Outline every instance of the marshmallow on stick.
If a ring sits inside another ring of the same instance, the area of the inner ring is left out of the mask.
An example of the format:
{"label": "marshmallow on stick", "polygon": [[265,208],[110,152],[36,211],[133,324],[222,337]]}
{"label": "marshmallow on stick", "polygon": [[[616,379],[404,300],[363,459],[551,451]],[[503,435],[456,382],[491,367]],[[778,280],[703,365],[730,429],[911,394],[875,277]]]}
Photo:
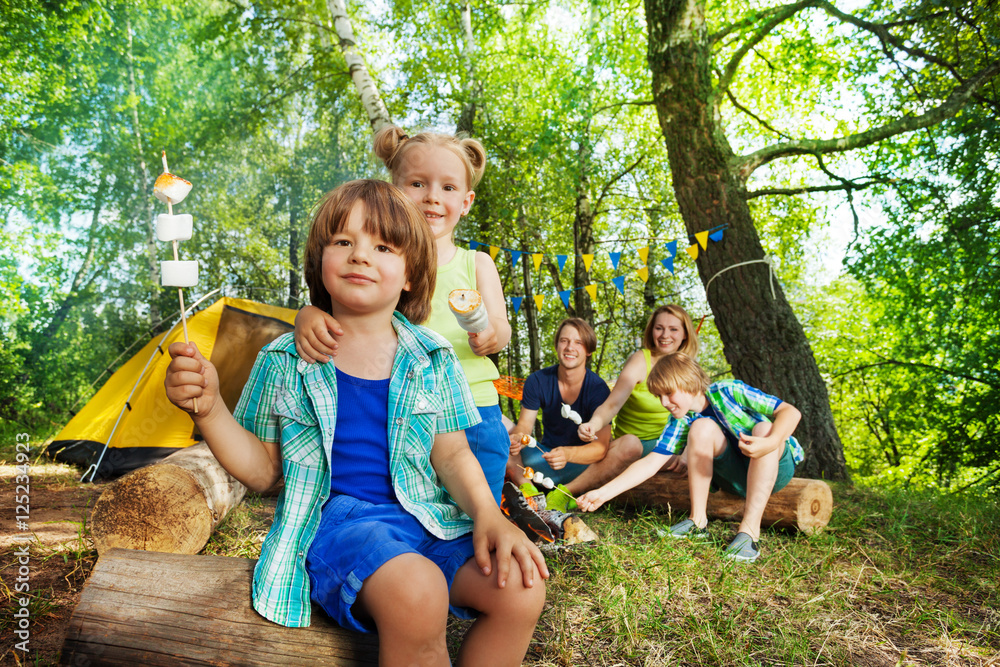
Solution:
{"label": "marshmallow on stick", "polygon": [[582,418],[577,412],[572,409],[570,405],[563,403],[561,409],[561,416],[572,421],[579,426],[582,422]]}
{"label": "marshmallow on stick", "polygon": [[[161,262],[161,286],[177,286],[185,343],[189,343],[183,287],[192,287],[198,283],[198,261],[179,261],[178,241],[191,239],[193,221],[191,215],[173,215],[172,205],[183,201],[192,188],[191,183],[170,173],[168,167],[165,151],[162,151],[163,173],[155,180],[153,193],[156,198],[168,205],[168,215],[161,214],[157,217],[156,234],[160,241],[172,243],[174,260]],[[193,412],[198,413],[197,399],[193,398]]]}
{"label": "marshmallow on stick", "polygon": [[488,327],[488,315],[480,293],[473,289],[456,289],[449,293],[449,305],[459,324],[465,331],[476,334],[480,333]]}

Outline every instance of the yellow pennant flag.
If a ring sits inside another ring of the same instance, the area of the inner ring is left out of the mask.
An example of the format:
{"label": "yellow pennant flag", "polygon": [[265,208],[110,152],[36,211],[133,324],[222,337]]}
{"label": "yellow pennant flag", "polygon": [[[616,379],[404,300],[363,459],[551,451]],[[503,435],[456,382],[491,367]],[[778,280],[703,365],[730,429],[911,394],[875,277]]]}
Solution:
{"label": "yellow pennant flag", "polygon": [[495,262],[495,259],[499,251],[499,247],[491,245],[490,247],[490,251],[489,252],[491,257]]}
{"label": "yellow pennant flag", "polygon": [[640,279],[644,282],[648,282],[649,272],[648,268],[649,267],[645,266],[640,269],[636,271],[636,273]]}
{"label": "yellow pennant flag", "polygon": [[582,254],[583,261],[584,263],[585,269],[589,272],[595,255],[593,254]]}
{"label": "yellow pennant flag", "polygon": [[534,299],[536,306],[537,310],[541,311],[543,301],[544,299],[544,295],[534,295]]}
{"label": "yellow pennant flag", "polygon": [[697,260],[699,252],[698,245],[696,244],[688,247],[686,250],[693,260]]}
{"label": "yellow pennant flag", "polygon": [[585,290],[592,300],[596,300],[597,290],[597,284],[591,284],[586,286],[585,285]]}
{"label": "yellow pennant flag", "polygon": [[638,254],[643,265],[647,264],[649,250],[648,246],[638,249]]}
{"label": "yellow pennant flag", "polygon": [[695,234],[696,240],[703,250],[707,249],[707,244],[709,233],[708,231],[704,231]]}
{"label": "yellow pennant flag", "polygon": [[539,269],[543,257],[543,253],[533,253],[532,257],[535,270]]}

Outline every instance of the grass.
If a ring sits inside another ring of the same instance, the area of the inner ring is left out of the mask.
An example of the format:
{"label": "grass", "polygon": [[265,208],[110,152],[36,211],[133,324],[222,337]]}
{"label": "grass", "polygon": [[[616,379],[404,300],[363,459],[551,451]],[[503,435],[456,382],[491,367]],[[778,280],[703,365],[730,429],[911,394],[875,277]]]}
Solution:
{"label": "grass", "polygon": [[[663,538],[663,530],[684,516],[657,509],[628,509],[613,505],[583,518],[602,537],[598,542],[554,550],[547,555],[552,577],[548,583],[547,603],[524,664],[535,667],[565,666],[716,665],[1000,665],[1000,507],[996,501],[968,497],[834,485],[835,511],[825,532],[811,536],[793,532],[765,531],[761,540],[762,555],[755,564],[730,563],[719,556],[735,530],[734,523],[711,522],[710,539],[700,543]],[[78,590],[96,559],[83,526],[78,542],[55,550],[38,547],[31,559],[41,567],[48,562],[56,571],[43,588],[34,588],[32,617],[37,624],[67,612],[60,589]],[[204,553],[256,558],[273,515],[274,499],[251,494],[216,530]],[[452,619],[449,638],[456,646],[468,622]],[[35,656],[37,664],[55,664],[56,656]],[[41,466],[33,471],[33,484],[42,472]]]}

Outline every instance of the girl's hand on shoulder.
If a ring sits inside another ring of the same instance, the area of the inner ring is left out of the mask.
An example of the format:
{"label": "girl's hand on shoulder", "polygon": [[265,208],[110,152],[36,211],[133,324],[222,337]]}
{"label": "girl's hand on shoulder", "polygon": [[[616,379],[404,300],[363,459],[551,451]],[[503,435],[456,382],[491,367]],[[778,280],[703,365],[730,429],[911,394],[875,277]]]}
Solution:
{"label": "girl's hand on shoulder", "polygon": [[303,308],[296,314],[294,337],[296,351],[302,359],[310,363],[320,362],[325,363],[337,354],[338,345],[335,336],[342,336],[344,332],[336,319],[318,308],[310,305]]}
{"label": "girl's hand on shoulder", "polygon": [[532,543],[522,531],[504,517],[498,508],[487,517],[481,518],[475,522],[473,537],[476,563],[485,576],[491,575],[491,551],[495,554],[497,566],[497,583],[499,588],[505,588],[510,569],[510,560],[512,556],[516,559],[521,570],[523,586],[531,588],[538,578],[549,579],[549,573],[544,557],[536,545]]}
{"label": "girl's hand on shoulder", "polygon": [[485,356],[494,352],[498,352],[502,349],[497,338],[496,330],[490,322],[485,330],[477,334],[473,333],[468,333],[470,349],[478,356]]}
{"label": "girl's hand on shoulder", "polygon": [[194,399],[198,399],[198,417],[203,418],[209,415],[218,402],[219,392],[219,381],[217,372],[213,364],[202,355],[194,343],[177,343],[170,344],[168,352],[172,360],[167,368],[164,384],[168,399],[179,408],[193,415],[194,411]]}

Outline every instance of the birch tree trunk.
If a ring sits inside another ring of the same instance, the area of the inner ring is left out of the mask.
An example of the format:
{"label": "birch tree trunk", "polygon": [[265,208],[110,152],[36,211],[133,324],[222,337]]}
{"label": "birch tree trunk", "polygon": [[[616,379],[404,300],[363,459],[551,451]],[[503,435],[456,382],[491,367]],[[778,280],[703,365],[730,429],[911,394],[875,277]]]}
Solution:
{"label": "birch tree trunk", "polygon": [[377,133],[384,126],[392,123],[391,117],[382,99],[377,85],[371,77],[360,51],[357,47],[350,18],[348,17],[344,0],[325,0],[333,22],[333,26],[339,40],[339,45],[348,65],[350,75],[358,92],[362,104],[367,114],[373,133]]}
{"label": "birch tree trunk", "polygon": [[[707,297],[734,376],[795,405],[803,414],[796,433],[805,450],[806,460],[797,473],[802,476],[844,480],[848,476],[843,450],[829,404],[827,389],[803,329],[792,310],[781,287],[763,259],[765,255],[746,200],[746,187],[731,167],[737,160],[714,114],[715,105],[709,45],[702,0],[644,0],[649,34],[648,55],[655,103],[668,154],[675,194],[689,235],[723,224],[728,225],[724,241],[698,257],[697,266],[702,283],[709,284]],[[747,261],[757,262],[729,270],[723,270]]]}

